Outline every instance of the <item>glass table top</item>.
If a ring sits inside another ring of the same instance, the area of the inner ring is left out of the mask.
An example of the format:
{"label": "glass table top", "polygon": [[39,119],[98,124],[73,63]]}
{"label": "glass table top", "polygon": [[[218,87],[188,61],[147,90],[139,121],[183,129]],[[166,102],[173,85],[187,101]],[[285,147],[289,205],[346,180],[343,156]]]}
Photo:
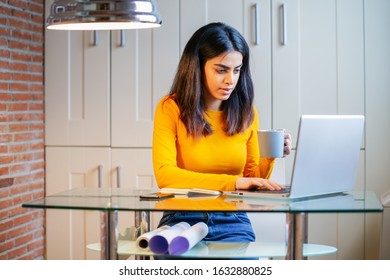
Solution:
{"label": "glass table top", "polygon": [[383,208],[378,198],[374,192],[365,192],[359,191],[327,196],[315,197],[309,199],[293,200],[294,201],[266,198],[237,198],[224,195],[198,198],[197,197],[191,198],[178,196],[161,200],[142,200],[139,194],[153,192],[153,190],[135,190],[123,188],[78,188],[51,195],[41,199],[22,204],[23,207],[47,209],[70,209],[77,210],[124,211],[207,211],[224,212],[233,211],[256,212],[275,212],[294,213],[303,212],[307,213],[324,212],[382,212]]}

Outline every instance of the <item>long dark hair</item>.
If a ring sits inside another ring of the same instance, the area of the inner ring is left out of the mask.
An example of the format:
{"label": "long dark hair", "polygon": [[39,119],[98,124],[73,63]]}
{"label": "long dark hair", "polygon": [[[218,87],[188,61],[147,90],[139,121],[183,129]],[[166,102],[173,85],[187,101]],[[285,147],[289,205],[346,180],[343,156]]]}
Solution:
{"label": "long dark hair", "polygon": [[239,79],[235,88],[228,100],[222,102],[222,106],[223,116],[225,124],[224,130],[228,135],[232,135],[242,132],[249,127],[252,122],[254,117],[253,104],[254,93],[249,64],[249,48],[243,36],[235,29],[223,23],[211,23],[202,27],[195,32],[187,43],[182,54],[174,81],[170,91],[170,95],[176,102],[180,110],[180,118],[186,127],[188,134],[195,136],[210,135],[213,131],[210,125],[206,120],[204,115],[205,107],[205,103],[203,98],[204,84],[203,80],[204,66],[207,61],[223,53],[230,51],[237,51],[242,54],[243,60]]}

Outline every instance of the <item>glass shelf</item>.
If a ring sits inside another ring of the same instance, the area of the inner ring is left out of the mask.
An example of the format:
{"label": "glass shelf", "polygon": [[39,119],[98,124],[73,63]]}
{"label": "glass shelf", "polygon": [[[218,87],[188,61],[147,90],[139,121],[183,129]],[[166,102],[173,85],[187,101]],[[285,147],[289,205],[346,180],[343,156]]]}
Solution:
{"label": "glass shelf", "polygon": [[[269,242],[252,242],[238,243],[216,242],[199,242],[187,252],[178,256],[170,256],[164,255],[164,257],[182,258],[213,259],[221,259],[226,257],[239,259],[248,258],[285,258],[287,251],[287,247],[285,243]],[[125,256],[157,256],[149,250],[147,250],[138,248],[135,241],[119,240],[118,243],[118,255]],[[303,255],[307,257],[337,253],[337,248],[330,246],[315,244],[303,244]],[[88,244],[87,249],[94,251],[100,252],[100,243]]]}

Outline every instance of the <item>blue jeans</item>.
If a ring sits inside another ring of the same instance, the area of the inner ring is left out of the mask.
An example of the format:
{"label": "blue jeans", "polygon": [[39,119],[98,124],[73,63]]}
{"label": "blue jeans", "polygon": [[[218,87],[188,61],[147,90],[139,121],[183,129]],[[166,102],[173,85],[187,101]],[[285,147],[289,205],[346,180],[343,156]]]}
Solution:
{"label": "blue jeans", "polygon": [[191,226],[199,222],[203,222],[207,224],[209,231],[207,236],[202,240],[207,241],[236,242],[251,242],[255,241],[255,235],[250,220],[245,212],[180,212],[164,212],[162,219],[160,221],[159,227],[165,225],[171,226],[183,221],[191,225]]}

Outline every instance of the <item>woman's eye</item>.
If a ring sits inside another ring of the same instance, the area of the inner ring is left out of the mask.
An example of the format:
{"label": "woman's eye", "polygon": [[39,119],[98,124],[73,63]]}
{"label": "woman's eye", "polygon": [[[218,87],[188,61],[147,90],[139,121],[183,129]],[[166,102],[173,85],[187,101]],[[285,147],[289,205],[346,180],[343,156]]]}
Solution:
{"label": "woman's eye", "polygon": [[221,74],[226,73],[226,70],[224,69],[217,69],[217,71],[216,69],[217,73]]}
{"label": "woman's eye", "polygon": [[239,67],[238,69],[234,69],[234,73],[237,74],[238,74],[242,71],[241,70]]}

